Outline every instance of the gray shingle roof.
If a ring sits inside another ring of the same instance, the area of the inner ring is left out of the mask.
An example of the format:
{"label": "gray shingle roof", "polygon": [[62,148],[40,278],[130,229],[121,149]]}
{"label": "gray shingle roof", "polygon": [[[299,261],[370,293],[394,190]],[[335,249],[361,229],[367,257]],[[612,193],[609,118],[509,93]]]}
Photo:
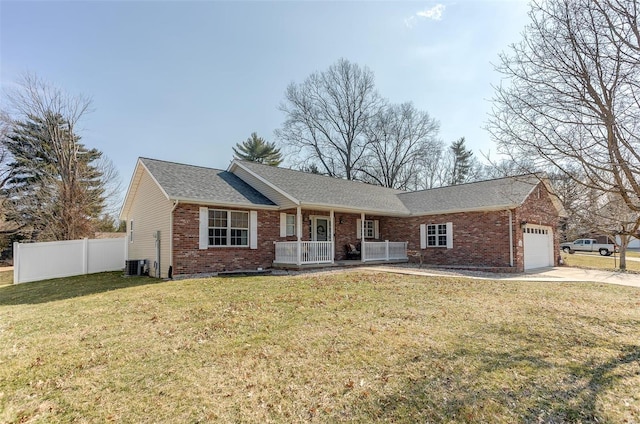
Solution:
{"label": "gray shingle roof", "polygon": [[176,163],[146,158],[140,158],[140,160],[171,199],[200,201],[208,203],[234,204],[252,206],[258,205],[267,206],[274,206],[274,203],[232,173],[228,171]]}
{"label": "gray shingle roof", "polygon": [[332,205],[343,208],[370,211],[378,211],[384,214],[399,214],[408,215],[409,211],[397,196],[401,191],[372,185],[360,182],[335,178],[288,169],[270,166],[248,161],[235,161],[245,167],[304,204],[309,205]]}
{"label": "gray shingle roof", "polygon": [[[516,207],[522,203],[540,181],[535,175],[504,178],[413,192],[407,192],[367,184],[244,161],[236,162],[305,205],[321,205],[345,209],[360,210],[392,215],[415,215],[445,213],[469,210],[485,210]],[[213,204],[236,204],[240,206],[277,206],[265,196],[230,171],[169,162],[141,157],[140,160],[171,199],[185,200]]]}
{"label": "gray shingle roof", "polygon": [[536,175],[523,175],[523,176],[503,178],[413,192],[406,192],[398,194],[399,198],[409,210],[413,214],[419,215],[468,210],[484,210],[520,206],[540,180]]}

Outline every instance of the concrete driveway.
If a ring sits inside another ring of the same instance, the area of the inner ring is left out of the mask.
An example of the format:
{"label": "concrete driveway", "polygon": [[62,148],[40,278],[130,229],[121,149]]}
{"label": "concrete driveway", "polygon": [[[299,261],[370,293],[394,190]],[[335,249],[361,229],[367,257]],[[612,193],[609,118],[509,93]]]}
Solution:
{"label": "concrete driveway", "polygon": [[637,287],[640,287],[640,274],[625,273],[612,271],[592,270],[567,267],[563,267],[543,268],[519,274],[494,274],[483,272],[422,269],[398,266],[397,267],[381,266],[368,268],[374,270],[411,275],[440,276],[463,276],[469,278],[489,280],[520,281],[570,282],[590,282],[614,284]]}

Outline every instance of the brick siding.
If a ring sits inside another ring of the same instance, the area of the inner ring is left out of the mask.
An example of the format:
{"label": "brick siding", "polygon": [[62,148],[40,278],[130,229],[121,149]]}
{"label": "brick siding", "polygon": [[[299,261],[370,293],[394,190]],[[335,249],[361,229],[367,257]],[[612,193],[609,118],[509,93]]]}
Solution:
{"label": "brick siding", "polygon": [[[191,204],[179,204],[173,212],[173,269],[175,275],[186,274],[212,273],[232,270],[266,268],[271,267],[275,253],[274,241],[279,240],[279,212],[273,211],[258,210],[258,238],[257,249],[251,249],[247,247],[210,247],[205,250],[199,249],[199,205]],[[219,209],[249,211],[247,209],[221,208]]]}
{"label": "brick siding", "polygon": [[[539,184],[522,206],[513,210],[513,239],[514,267],[510,269],[509,238],[509,212],[505,210],[481,212],[469,212],[413,217],[391,217],[367,215],[366,219],[379,220],[380,236],[378,240],[407,241],[410,261],[418,261],[420,249],[420,224],[439,224],[453,222],[453,249],[443,247],[422,249],[424,264],[472,267],[481,267],[489,269],[522,271],[524,266],[522,222],[551,226],[554,234],[554,258],[559,258],[558,237],[558,225],[559,219],[544,185]],[[297,237],[280,237],[280,212],[296,214],[296,210],[276,211],[258,210],[258,248],[238,247],[211,247],[205,250],[199,250],[199,204],[179,204],[173,213],[173,266],[175,275],[184,274],[210,273],[243,269],[270,268],[275,257],[274,241],[296,241]],[[349,243],[355,244],[360,241],[356,237],[356,224],[361,214],[335,212],[335,259],[340,260],[345,258],[344,246]],[[303,223],[302,240],[310,240],[310,215],[329,216],[329,212],[323,211],[303,210]],[[243,209],[221,208],[233,210],[249,210]]]}
{"label": "brick siding", "polygon": [[554,263],[557,267],[560,258],[559,241],[559,232],[560,218],[552,202],[551,197],[544,184],[540,183],[532,192],[520,208],[517,209],[514,215],[516,244],[517,248],[515,261],[519,270],[524,270],[523,232],[521,224],[525,222],[532,224],[542,225],[551,227],[553,231],[554,259]]}

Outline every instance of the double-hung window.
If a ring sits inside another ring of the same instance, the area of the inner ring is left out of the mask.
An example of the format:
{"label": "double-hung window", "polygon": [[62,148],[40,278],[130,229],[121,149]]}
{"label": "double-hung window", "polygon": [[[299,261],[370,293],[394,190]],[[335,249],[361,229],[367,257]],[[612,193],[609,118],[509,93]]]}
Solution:
{"label": "double-hung window", "polygon": [[375,238],[375,229],[374,220],[365,220],[364,223],[364,238]]}
{"label": "double-hung window", "polygon": [[296,215],[292,214],[287,214],[286,217],[286,236],[295,236],[296,234]]}
{"label": "double-hung window", "polygon": [[209,215],[208,244],[211,246],[228,246],[249,247],[249,213],[240,211],[214,210],[209,210]]}
{"label": "double-hung window", "polygon": [[447,224],[431,224],[427,226],[427,247],[447,247]]}

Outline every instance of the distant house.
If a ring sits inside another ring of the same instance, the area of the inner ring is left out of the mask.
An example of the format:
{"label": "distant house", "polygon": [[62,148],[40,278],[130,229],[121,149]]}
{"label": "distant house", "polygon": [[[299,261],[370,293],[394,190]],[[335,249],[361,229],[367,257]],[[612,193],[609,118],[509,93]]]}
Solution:
{"label": "distant house", "polygon": [[149,260],[151,275],[160,276],[207,273],[277,267],[294,268],[320,264],[330,264],[349,259],[365,263],[419,261],[432,265],[479,268],[501,271],[517,271],[554,265],[558,257],[557,227],[562,209],[551,194],[548,184],[533,175],[498,179],[414,192],[408,192],[239,160],[233,161],[227,171],[144,158],[139,158],[119,217],[127,222],[128,258]]}

